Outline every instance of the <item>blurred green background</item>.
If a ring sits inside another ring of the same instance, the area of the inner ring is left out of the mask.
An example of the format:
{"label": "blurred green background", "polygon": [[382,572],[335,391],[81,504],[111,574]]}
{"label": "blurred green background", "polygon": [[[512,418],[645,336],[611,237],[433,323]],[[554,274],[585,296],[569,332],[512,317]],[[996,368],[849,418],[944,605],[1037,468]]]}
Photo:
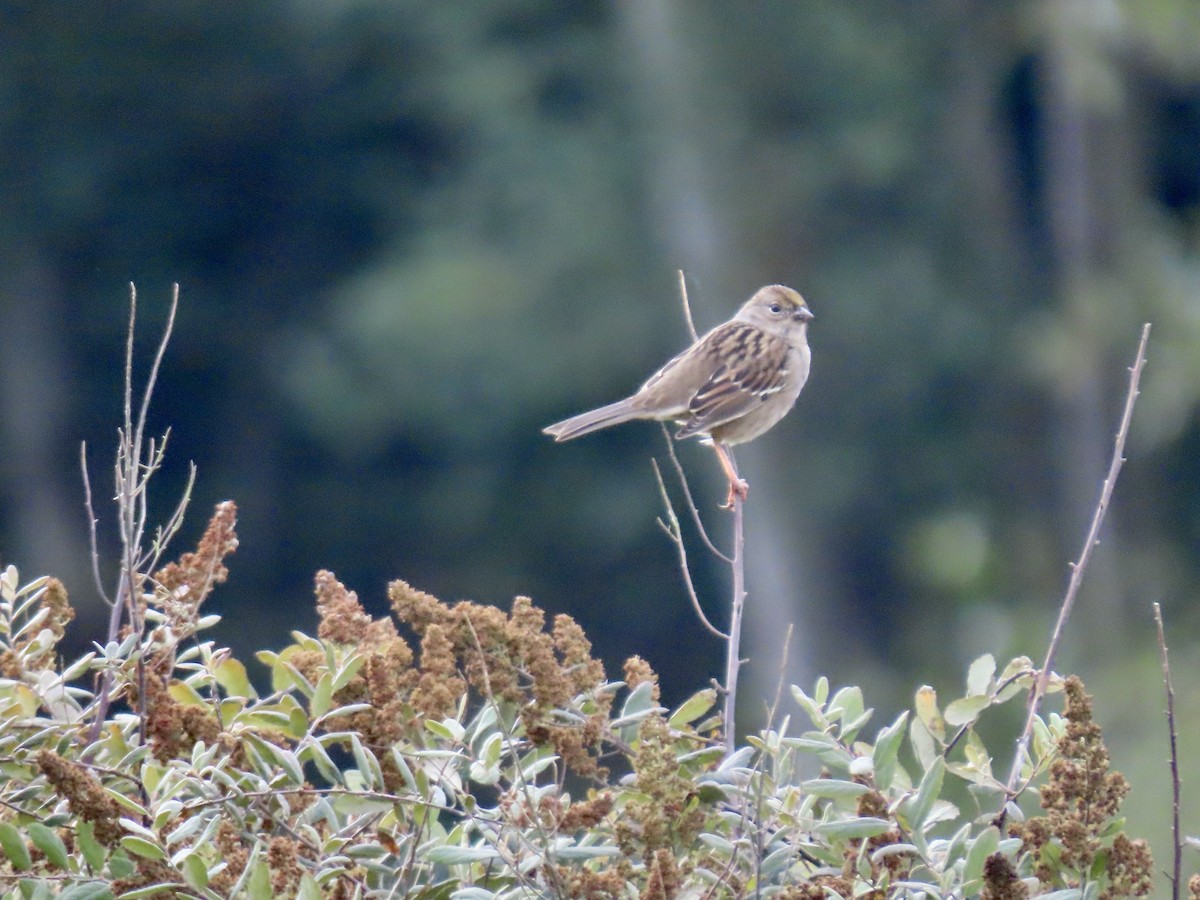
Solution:
{"label": "blurred green background", "polygon": [[[717,324],[760,284],[782,281],[803,291],[815,313],[813,375],[792,416],[739,456],[748,481],[749,599],[743,728],[755,725],[778,677],[785,624],[796,624],[787,677],[857,682],[889,721],[924,681],[952,699],[976,654],[1041,656],[1103,477],[1141,322],[1155,326],[1122,481],[1058,664],[1089,683],[1118,764],[1133,780],[1134,833],[1148,833],[1166,862],[1166,741],[1150,603],[1162,602],[1172,645],[1185,758],[1198,754],[1200,502],[1200,7],[1192,0],[789,0],[733,4],[710,0],[478,0],[474,3],[302,0],[225,4],[156,1],[113,4],[9,3],[0,8],[0,561],[65,578],[79,611],[74,650],[104,633],[89,567],[77,447],[86,438],[97,497],[109,496],[129,281],[140,289],[140,360],[147,366],[176,280],[183,304],[154,405],[154,427],[173,431],[156,505],[165,518],[191,458],[200,475],[180,550],[197,538],[213,502],[232,497],[239,503],[241,547],[209,608],[226,617],[216,636],[245,654],[313,626],[311,574],[327,566],[382,614],[386,581],[398,576],[441,596],[507,604],[515,593],[578,618],[610,665],[639,652],[662,673],[667,700],[677,701],[720,673],[723,651],[689,612],[673,550],[654,523],[661,510],[648,459],[664,454],[658,428],[638,423],[558,447],[539,433],[544,424],[624,395],[686,342],[675,271],[685,269],[699,328]],[[727,536],[719,471],[707,450],[680,448],[715,536]],[[691,555],[708,614],[725,621],[725,573],[694,544]],[[114,520],[101,508],[104,573],[112,573]],[[1009,733],[998,727],[994,749],[1006,771]]]}

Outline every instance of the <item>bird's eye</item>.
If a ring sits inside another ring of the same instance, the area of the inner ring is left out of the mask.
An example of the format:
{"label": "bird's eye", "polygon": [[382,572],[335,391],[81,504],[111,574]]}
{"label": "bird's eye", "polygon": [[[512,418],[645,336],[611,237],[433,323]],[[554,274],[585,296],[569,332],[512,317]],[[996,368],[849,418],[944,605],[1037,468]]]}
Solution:
{"label": "bird's eye", "polygon": [[782,309],[781,305],[778,303],[774,303],[769,307],[769,311],[773,314],[777,315],[781,313]]}

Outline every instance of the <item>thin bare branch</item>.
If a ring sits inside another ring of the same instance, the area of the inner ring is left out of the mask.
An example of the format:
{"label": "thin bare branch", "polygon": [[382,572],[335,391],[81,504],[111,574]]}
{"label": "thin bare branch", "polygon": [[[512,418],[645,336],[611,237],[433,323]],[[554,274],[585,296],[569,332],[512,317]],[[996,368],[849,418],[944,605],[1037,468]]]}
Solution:
{"label": "thin bare branch", "polygon": [[679,480],[686,499],[691,516],[703,543],[710,553],[727,564],[732,564],[732,559],[716,547],[708,534],[690,490],[690,486],[685,473],[674,449],[674,440],[665,424],[660,424],[668,450],[668,454]]}
{"label": "thin bare branch", "polygon": [[1017,747],[1006,788],[1006,803],[1017,795],[1021,768],[1027,757],[1028,747],[1041,702],[1044,697],[1056,653],[1094,548],[1099,544],[1098,534],[1106,514],[1124,458],[1124,450],[1139,389],[1140,377],[1146,362],[1145,353],[1151,327],[1149,322],[1143,326],[1134,365],[1130,368],[1130,380],[1120,424],[1116,434],[1111,462],[1078,561],[1071,564],[1071,576],[1039,675],[1030,695],[1027,719]]}
{"label": "thin bare branch", "polygon": [[106,604],[113,605],[104,588],[99,567],[98,535],[97,530],[98,519],[95,514],[87,462],[87,447],[86,442],[81,442],[80,459],[85,498],[85,508],[88,518],[90,562],[95,586],[99,595]]}
{"label": "thin bare branch", "polygon": [[1166,714],[1168,727],[1170,754],[1169,760],[1173,799],[1172,811],[1173,863],[1172,871],[1169,876],[1172,886],[1172,900],[1179,900],[1181,886],[1183,842],[1180,823],[1181,786],[1178,762],[1176,722],[1174,712],[1174,693],[1169,668],[1168,651],[1165,640],[1164,626],[1160,606],[1156,601],[1153,605],[1153,613],[1157,631],[1157,639],[1160,655],[1166,694]]}
{"label": "thin bare branch", "polygon": [[126,338],[125,373],[123,399],[123,418],[127,435],[130,430],[132,423],[132,398],[134,341],[137,306],[136,285],[130,282],[130,312]]}
{"label": "thin bare branch", "polygon": [[159,527],[150,551],[145,556],[145,561],[142,567],[148,573],[156,571],[160,568],[162,558],[168,546],[182,526],[186,510],[190,504],[197,474],[197,468],[194,462],[190,462],[187,481],[179,502],[165,525]]}
{"label": "thin bare branch", "polygon": [[774,728],[774,723],[782,697],[783,688],[787,678],[787,665],[793,632],[793,623],[788,623],[784,636],[779,667],[779,676],[777,680],[775,693],[771,705],[767,711],[766,729]]}
{"label": "thin bare branch", "polygon": [[728,636],[713,625],[703,611],[698,599],[690,572],[685,544],[682,538],[679,522],[672,505],[656,460],[651,459],[655,476],[670,524],[665,523],[659,518],[657,522],[675,546],[679,555],[680,567],[688,594],[694,609],[703,626],[715,636],[727,640]]}
{"label": "thin bare branch", "polygon": [[172,333],[178,307],[179,297],[179,286],[177,282],[172,289],[172,298],[166,323],[144,389],[137,424],[135,443],[140,447],[144,434],[146,421],[151,400],[156,382]]}
{"label": "thin bare branch", "polygon": [[738,675],[742,661],[740,657],[740,640],[746,592],[745,587],[744,543],[744,502],[735,493],[731,498],[733,518],[732,592],[731,613],[726,657],[724,718],[726,751],[731,754],[736,746],[736,699]]}
{"label": "thin bare branch", "polygon": [[684,270],[680,269],[678,273],[681,297],[685,319],[692,341],[695,342],[698,338],[698,334],[693,319],[688,296]]}

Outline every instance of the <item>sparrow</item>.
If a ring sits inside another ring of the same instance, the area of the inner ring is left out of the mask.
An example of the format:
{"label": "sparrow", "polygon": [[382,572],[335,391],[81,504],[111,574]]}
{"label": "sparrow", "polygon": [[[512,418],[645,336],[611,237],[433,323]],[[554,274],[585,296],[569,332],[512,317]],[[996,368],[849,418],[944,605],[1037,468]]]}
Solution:
{"label": "sparrow", "polygon": [[547,426],[543,431],[561,442],[634,419],[678,422],[677,439],[699,436],[711,440],[730,487],[729,501],[747,498],[748,486],[738,475],[726,448],[753,440],[769,430],[791,410],[808,377],[811,355],[807,340],[807,326],[814,316],[801,294],[783,285],[768,285],[755,292],[731,319],[711,330],[657,371],[632,396]]}

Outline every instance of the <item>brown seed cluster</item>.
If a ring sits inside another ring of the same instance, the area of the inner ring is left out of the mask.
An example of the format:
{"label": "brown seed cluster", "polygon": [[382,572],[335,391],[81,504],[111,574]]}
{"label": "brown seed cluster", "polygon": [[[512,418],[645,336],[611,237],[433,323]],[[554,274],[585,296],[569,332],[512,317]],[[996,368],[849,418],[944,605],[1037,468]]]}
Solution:
{"label": "brown seed cluster", "polygon": [[201,605],[215,586],[226,581],[228,573],[223,560],[238,549],[238,541],[236,533],[237,507],[233,501],[218,503],[195,552],[184,553],[178,561],[167,564],[153,576],[158,589],[155,593],[155,603],[162,608],[176,640],[180,640],[194,633]]}
{"label": "brown seed cluster", "polygon": [[980,900],[1026,900],[1029,896],[1028,888],[1020,879],[1016,868],[1007,857],[999,853],[994,853],[985,860],[983,874],[984,885]]}
{"label": "brown seed cluster", "polygon": [[[1013,833],[1023,839],[1023,850],[1036,854],[1035,874],[1046,888],[1079,886],[1079,878],[1063,884],[1062,870],[1089,873],[1099,855],[1105,854],[1104,870],[1109,884],[1100,895],[1103,899],[1146,896],[1152,891],[1153,863],[1145,841],[1130,839],[1121,832],[1109,842],[1103,835],[1118,812],[1130,786],[1121,773],[1109,770],[1109,755],[1099,726],[1092,720],[1092,699],[1077,676],[1072,676],[1064,682],[1066,731],[1058,743],[1058,757],[1051,765],[1048,782],[1041,790],[1041,804],[1046,813],[1012,829]],[[1043,850],[1054,846],[1059,859],[1053,863]]]}
{"label": "brown seed cluster", "polygon": [[[75,614],[69,603],[66,587],[58,578],[49,577],[42,588],[38,604],[38,612],[44,609],[49,611],[41,627],[15,640],[11,648],[0,649],[0,677],[19,680],[30,673],[50,668],[54,665],[56,646],[65,633],[65,629]],[[43,632],[49,632],[52,640],[44,641]]]}
{"label": "brown seed cluster", "polygon": [[42,749],[37,756],[37,765],[58,794],[67,799],[71,812],[85,821],[92,823],[97,841],[110,848],[116,848],[123,833],[119,823],[123,810],[103,788],[98,780],[82,765],[70,761],[50,749]]}
{"label": "brown seed cluster", "polygon": [[[880,880],[885,872],[892,881],[904,878],[911,868],[911,861],[906,856],[895,853],[884,855],[881,862],[876,862],[873,853],[883,847],[905,842],[904,837],[896,827],[866,840],[868,853],[866,857],[870,864],[871,880]],[[873,817],[887,820],[891,819],[886,798],[875,789],[860,795],[856,805],[856,814],[860,817]],[[853,877],[860,857],[861,839],[852,839],[848,843],[844,859],[843,873],[848,879]]]}

